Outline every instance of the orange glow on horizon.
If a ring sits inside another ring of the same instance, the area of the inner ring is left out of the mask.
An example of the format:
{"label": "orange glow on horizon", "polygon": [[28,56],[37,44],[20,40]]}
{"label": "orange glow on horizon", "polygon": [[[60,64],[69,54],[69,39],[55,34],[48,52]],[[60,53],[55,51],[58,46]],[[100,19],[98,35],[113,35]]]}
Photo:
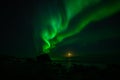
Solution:
{"label": "orange glow on horizon", "polygon": [[67,57],[72,57],[72,53],[68,52],[70,53],[67,53]]}

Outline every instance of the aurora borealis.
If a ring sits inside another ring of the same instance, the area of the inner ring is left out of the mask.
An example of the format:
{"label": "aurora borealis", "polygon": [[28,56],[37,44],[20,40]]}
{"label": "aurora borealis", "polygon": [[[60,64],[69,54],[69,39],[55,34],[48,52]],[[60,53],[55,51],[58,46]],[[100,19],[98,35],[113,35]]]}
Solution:
{"label": "aurora borealis", "polygon": [[[35,36],[39,37],[40,38],[44,41],[42,48],[44,53],[49,52],[49,48],[50,49],[54,47],[57,47],[57,44],[64,42],[64,39],[66,39],[75,35],[79,33],[86,27],[91,23],[93,23],[97,21],[99,21],[110,16],[114,14],[120,10],[120,1],[118,0],[112,1],[112,0],[107,1],[99,0],[66,0],[62,1],[57,0],[52,3],[52,6],[47,5],[46,7],[45,5],[45,12],[43,12],[42,16],[38,14],[36,17],[37,17],[37,25],[35,22],[35,26],[37,26],[35,30]],[[75,19],[76,16],[77,20],[74,25],[70,25]],[[39,48],[40,50],[38,43],[36,43],[38,51],[39,54]],[[41,30],[37,30],[39,29],[38,27],[42,27],[40,29]],[[43,23],[41,23],[39,25],[39,21]],[[59,7],[60,4],[62,7]],[[80,37],[79,39],[81,39]],[[61,1],[61,4],[60,3]],[[39,8],[38,9],[39,11]],[[86,14],[83,14],[84,13]],[[38,17],[39,16],[41,17]],[[73,26],[75,27],[72,27]],[[73,29],[70,29],[71,28]]]}
{"label": "aurora borealis", "polygon": [[[120,52],[120,46],[119,48],[120,42],[119,43],[120,37],[120,5],[120,0],[31,0],[27,1],[23,0],[19,0],[17,1],[13,0],[6,3],[5,4],[3,16],[2,18],[3,22],[3,26],[1,29],[2,34],[1,37],[1,54],[10,55],[12,55],[18,57],[35,57],[43,53],[46,53],[55,58],[59,57],[63,57],[67,52],[72,51],[76,56],[81,57],[96,56],[94,57],[105,56],[115,57],[118,57]],[[86,59],[88,58],[83,58]]]}

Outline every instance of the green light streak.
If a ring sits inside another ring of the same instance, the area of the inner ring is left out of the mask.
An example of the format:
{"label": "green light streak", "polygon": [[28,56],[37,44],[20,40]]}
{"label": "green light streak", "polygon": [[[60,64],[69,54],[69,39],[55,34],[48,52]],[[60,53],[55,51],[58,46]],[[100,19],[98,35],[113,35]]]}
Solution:
{"label": "green light streak", "polygon": [[120,1],[115,3],[114,4],[102,6],[100,9],[96,10],[93,12],[89,14],[87,15],[89,16],[84,16],[86,17],[82,19],[82,22],[78,23],[77,28],[76,26],[74,30],[73,30],[58,36],[58,39],[61,39],[61,41],[66,38],[74,35],[78,33],[86,27],[89,23],[100,20],[109,16],[110,16],[120,10]]}
{"label": "green light streak", "polygon": [[102,0],[73,0],[75,1],[71,0],[64,0],[66,7],[67,18],[70,19],[71,19],[80,12],[81,12],[86,8],[90,6],[94,5],[100,2]]}
{"label": "green light streak", "polygon": [[[43,47],[43,52],[49,52],[49,49],[54,48],[56,44],[57,44],[61,42],[65,39],[74,35],[75,35],[83,30],[86,26],[92,22],[101,20],[112,15],[118,11],[120,10],[120,2],[119,0],[108,2],[107,4],[101,5],[98,3],[102,3],[102,0],[64,0],[63,3],[65,4],[60,6],[65,6],[61,8],[63,9],[57,8],[59,6],[53,6],[55,7],[50,6],[47,8],[46,9],[47,11],[43,13],[43,16],[39,15],[43,18],[41,18],[42,27],[40,31],[39,32],[39,34],[36,31],[35,37],[38,34],[40,39],[41,38],[44,42],[42,49]],[[69,28],[70,24],[69,26],[71,20],[75,18],[74,17],[81,13],[85,10],[86,10],[90,7],[96,6],[98,5],[100,6],[96,9],[90,10],[92,11],[86,14],[88,15],[80,15],[83,16],[83,17],[79,19],[78,20],[79,23],[75,24],[75,25],[71,31]],[[39,24],[39,20],[37,20],[38,24],[37,27]],[[44,15],[45,17],[44,19],[43,17]],[[40,45],[35,46],[37,47]],[[38,30],[34,30],[37,31],[38,31]],[[41,25],[40,26],[41,28]],[[38,51],[39,53],[39,50]]]}

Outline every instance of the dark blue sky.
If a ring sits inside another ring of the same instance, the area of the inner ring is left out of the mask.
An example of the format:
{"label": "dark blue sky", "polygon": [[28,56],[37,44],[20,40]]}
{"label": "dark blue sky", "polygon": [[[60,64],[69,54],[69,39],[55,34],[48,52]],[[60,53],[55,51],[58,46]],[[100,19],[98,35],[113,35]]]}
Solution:
{"label": "dark blue sky", "polygon": [[[0,46],[1,44],[0,53],[0,54],[9,55],[19,57],[36,57],[35,50],[33,39],[33,32],[34,26],[32,25],[32,21],[34,13],[35,10],[34,5],[37,4],[37,0],[36,1],[28,0],[30,1],[24,0],[12,0],[3,2],[1,14],[2,20],[1,29],[1,41]],[[116,56],[116,57],[120,56],[120,13],[118,12],[112,16],[103,20],[93,23],[89,24],[82,32],[76,35],[71,38],[69,38],[69,40],[73,38],[81,37],[82,38],[81,40],[77,40],[73,43],[71,43],[67,44],[67,40],[64,40],[64,45],[62,45],[58,44],[58,47],[54,50],[53,50],[50,52],[54,54],[52,55],[58,57],[61,55],[65,55],[63,54],[67,51],[65,50],[73,50],[75,53],[76,54],[80,56],[81,55],[85,56],[89,55],[94,56],[100,55],[107,56]],[[110,34],[108,38],[104,37],[104,35],[107,35]],[[43,3],[41,0],[41,4],[42,6],[44,2],[45,4],[45,0]],[[49,4],[49,1],[48,1],[45,5]],[[95,39],[99,39],[100,40],[95,40]],[[59,52],[60,54],[57,53]],[[84,53],[82,54],[79,53]]]}

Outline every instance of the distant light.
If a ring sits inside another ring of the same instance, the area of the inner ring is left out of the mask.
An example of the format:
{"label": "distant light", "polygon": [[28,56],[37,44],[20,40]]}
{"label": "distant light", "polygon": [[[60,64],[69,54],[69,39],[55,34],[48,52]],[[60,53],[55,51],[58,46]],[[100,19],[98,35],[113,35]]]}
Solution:
{"label": "distant light", "polygon": [[72,53],[69,52],[67,55],[68,57],[72,57]]}

